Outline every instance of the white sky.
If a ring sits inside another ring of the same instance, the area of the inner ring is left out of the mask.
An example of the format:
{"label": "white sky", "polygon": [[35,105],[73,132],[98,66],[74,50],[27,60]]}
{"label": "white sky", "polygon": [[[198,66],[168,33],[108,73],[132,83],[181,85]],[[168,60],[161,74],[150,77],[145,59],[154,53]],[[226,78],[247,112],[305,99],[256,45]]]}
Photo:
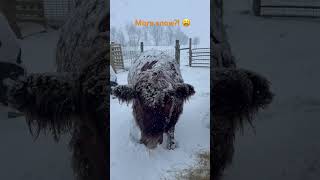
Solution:
{"label": "white sky", "polygon": [[179,18],[181,23],[184,18],[189,18],[191,21],[191,25],[188,27],[184,27],[180,24],[181,28],[189,37],[193,37],[197,36],[200,37],[200,46],[207,47],[211,46],[210,45],[210,0],[143,0],[110,0],[111,20],[111,26],[118,27],[124,27],[128,23],[133,23],[137,19],[155,21],[172,21]]}

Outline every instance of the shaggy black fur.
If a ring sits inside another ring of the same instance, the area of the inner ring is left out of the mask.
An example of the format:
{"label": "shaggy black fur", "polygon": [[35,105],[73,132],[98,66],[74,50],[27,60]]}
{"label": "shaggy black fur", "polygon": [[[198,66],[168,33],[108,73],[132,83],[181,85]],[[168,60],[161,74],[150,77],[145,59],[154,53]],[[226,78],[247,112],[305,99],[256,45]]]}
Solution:
{"label": "shaggy black fur", "polygon": [[[70,119],[75,110],[74,104],[75,104],[73,96],[78,93],[72,91],[75,89],[69,75],[57,75],[35,74],[30,74],[28,76],[15,81],[9,87],[8,100],[9,106],[10,106],[26,114],[27,121],[30,128],[30,132],[34,135],[37,136],[41,130],[47,130],[51,131],[57,141],[60,134],[71,129],[72,127],[72,122],[67,120]],[[35,127],[35,131],[31,129]]]}
{"label": "shaggy black fur", "polygon": [[213,87],[214,105],[213,103],[214,110],[217,115],[224,115],[228,114],[228,116],[233,117],[237,117],[241,120],[245,119],[250,122],[253,116],[259,109],[259,108],[263,108],[272,101],[273,95],[270,91],[270,82],[263,77],[253,72],[246,70],[242,69],[228,68],[218,68],[214,70],[213,83]]}
{"label": "shaggy black fur", "polygon": [[232,68],[218,68],[213,70],[214,75],[212,80],[213,94],[213,104],[212,106],[213,110],[212,114],[213,120],[213,131],[212,133],[214,145],[213,174],[214,179],[220,179],[224,169],[231,163],[234,152],[234,139],[236,130],[243,127],[244,123],[246,122],[252,125],[253,118],[260,108],[264,108],[272,102],[273,95],[270,91],[270,83],[263,77],[253,72],[247,70]]}
{"label": "shaggy black fur", "polygon": [[174,96],[175,96],[182,99],[187,100],[191,95],[195,94],[195,90],[194,90],[193,86],[192,86],[188,84],[181,83],[177,83],[175,86]]}
{"label": "shaggy black fur", "polygon": [[211,86],[211,90],[212,94],[211,99],[211,116],[213,120],[211,123],[211,153],[212,155],[210,159],[213,172],[211,175],[211,179],[220,180],[226,167],[232,162],[234,151],[235,132],[245,124],[243,123],[248,123],[252,125],[255,114],[261,109],[266,108],[267,105],[271,103],[273,96],[270,90],[270,83],[267,79],[255,72],[237,68],[235,58],[232,54],[231,49],[223,21],[223,0],[215,0],[210,3],[211,9],[211,16],[210,20],[212,25],[210,34],[211,46]]}
{"label": "shaggy black fur", "polygon": [[105,57],[107,50],[103,50],[100,54],[94,56],[80,74],[63,73],[55,74],[31,74],[25,77],[15,81],[9,87],[8,100],[8,104],[12,107],[24,113],[32,135],[36,138],[41,131],[48,132],[54,135],[55,140],[58,141],[60,136],[65,133],[72,133],[72,138],[70,145],[73,151],[73,157],[72,164],[76,179],[80,180],[99,179],[108,179],[107,170],[109,161],[108,158],[109,150],[106,145],[108,142],[108,124],[107,117],[109,105],[108,100],[109,94],[107,64]]}
{"label": "shaggy black fur", "polygon": [[119,85],[113,88],[112,89],[111,94],[112,92],[112,95],[116,96],[120,101],[125,102],[130,102],[135,98],[137,97],[137,93],[131,86],[123,85]]}

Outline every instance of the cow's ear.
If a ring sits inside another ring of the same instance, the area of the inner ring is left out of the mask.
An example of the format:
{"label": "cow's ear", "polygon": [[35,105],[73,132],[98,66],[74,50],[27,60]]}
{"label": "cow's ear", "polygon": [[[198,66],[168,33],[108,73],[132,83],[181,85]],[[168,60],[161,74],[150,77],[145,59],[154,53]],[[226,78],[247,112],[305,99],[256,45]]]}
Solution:
{"label": "cow's ear", "polygon": [[122,101],[124,101],[129,102],[135,98],[137,94],[136,92],[131,86],[127,85],[119,85],[112,88],[111,93],[111,94],[115,96]]}
{"label": "cow's ear", "polygon": [[175,88],[175,96],[184,100],[186,100],[191,96],[196,93],[195,92],[195,91],[192,85],[185,83],[178,83],[177,85],[176,83],[174,90]]}
{"label": "cow's ear", "polygon": [[248,70],[243,70],[247,75],[250,80],[251,80],[253,88],[253,100],[252,104],[253,108],[264,108],[271,103],[274,96],[274,95],[271,91],[270,85],[271,83],[264,77],[259,74],[256,73]]}

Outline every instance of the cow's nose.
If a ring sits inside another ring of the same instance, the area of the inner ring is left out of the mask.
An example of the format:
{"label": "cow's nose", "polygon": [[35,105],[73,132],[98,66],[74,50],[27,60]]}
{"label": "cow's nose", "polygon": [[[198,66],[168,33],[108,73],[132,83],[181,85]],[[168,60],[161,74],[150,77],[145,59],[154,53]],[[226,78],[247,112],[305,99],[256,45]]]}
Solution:
{"label": "cow's nose", "polygon": [[162,144],[163,142],[163,136],[160,137],[158,142],[160,143],[158,144]]}
{"label": "cow's nose", "polygon": [[144,139],[139,142],[143,143],[148,149],[155,149],[157,147],[158,141],[151,139]]}
{"label": "cow's nose", "polygon": [[157,143],[150,143],[146,145],[149,149],[155,149],[157,147]]}

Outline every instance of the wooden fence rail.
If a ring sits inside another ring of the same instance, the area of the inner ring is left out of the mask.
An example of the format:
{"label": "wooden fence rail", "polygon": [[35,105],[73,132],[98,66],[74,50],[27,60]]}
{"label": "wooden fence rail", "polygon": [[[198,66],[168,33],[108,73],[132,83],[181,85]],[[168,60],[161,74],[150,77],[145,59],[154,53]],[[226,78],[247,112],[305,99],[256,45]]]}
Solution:
{"label": "wooden fence rail", "polygon": [[210,66],[210,48],[194,48],[192,49],[192,53],[191,60],[192,60],[190,64],[192,65],[190,66]]}
{"label": "wooden fence rail", "polygon": [[[179,64],[182,62],[180,61],[181,55],[181,51],[187,50],[188,56],[188,65],[191,67],[209,67],[210,65],[210,48],[193,48],[192,45],[192,40],[190,37],[189,42],[189,47],[185,48],[180,48],[180,44],[179,40],[176,40],[174,50],[174,57],[177,63]],[[142,41],[140,44],[140,51],[137,49],[133,51],[129,51],[127,52],[126,50],[122,51],[121,44],[117,44],[113,42],[112,42],[110,48],[111,46],[111,61],[110,63],[114,70],[116,71],[120,69],[124,69],[124,56],[125,56],[129,55],[125,53],[133,53],[135,59],[140,53],[144,52],[144,45]],[[172,53],[170,52],[171,55],[173,55],[173,51]]]}

